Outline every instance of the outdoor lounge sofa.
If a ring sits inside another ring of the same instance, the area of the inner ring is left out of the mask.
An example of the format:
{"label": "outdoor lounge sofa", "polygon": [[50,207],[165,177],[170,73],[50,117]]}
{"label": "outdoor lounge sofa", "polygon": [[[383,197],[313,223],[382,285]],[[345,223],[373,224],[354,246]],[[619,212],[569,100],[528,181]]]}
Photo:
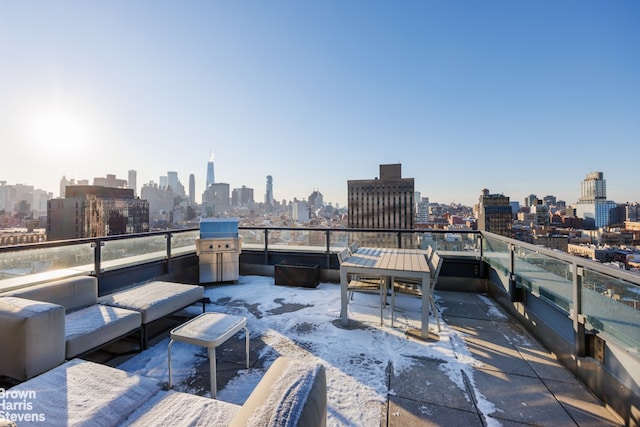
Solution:
{"label": "outdoor lounge sofa", "polygon": [[70,359],[102,346],[136,331],[140,331],[140,348],[144,347],[146,337],[143,326],[163,315],[169,314],[202,299],[204,291],[201,286],[164,282],[154,291],[144,284],[136,291],[127,290],[126,296],[133,297],[128,307],[117,306],[118,294],[113,299],[115,305],[107,305],[109,300],[99,304],[97,279],[92,276],[77,276],[0,294],[0,346],[2,353],[0,360],[0,375],[19,380],[25,380],[55,367]]}
{"label": "outdoor lounge sofa", "polygon": [[75,359],[6,391],[5,402],[10,403],[13,398],[30,404],[28,410],[12,411],[6,425],[12,421],[21,426],[65,425],[140,426],[160,425],[181,426],[291,426],[326,427],[327,413],[326,380],[324,367],[316,362],[279,357],[269,368],[254,390],[242,406],[213,399],[165,389],[163,384],[154,379],[91,362]]}
{"label": "outdoor lounge sofa", "polygon": [[203,312],[205,311],[204,294],[204,288],[199,285],[192,285],[162,281],[153,281],[144,284],[138,285],[109,294],[99,298],[99,303],[104,305],[138,311],[142,317],[143,347],[146,348],[148,339],[147,326],[152,322],[162,318],[201,300]]}

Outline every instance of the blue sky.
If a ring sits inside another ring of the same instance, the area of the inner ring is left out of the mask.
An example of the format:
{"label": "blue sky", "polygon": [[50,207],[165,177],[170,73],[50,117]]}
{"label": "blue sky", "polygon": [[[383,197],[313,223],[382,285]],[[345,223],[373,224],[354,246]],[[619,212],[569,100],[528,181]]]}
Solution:
{"label": "blue sky", "polygon": [[57,193],[60,177],[87,179],[112,173],[125,180],[129,169],[138,170],[138,187],[174,170],[186,186],[191,172],[196,176],[198,201],[203,190],[210,151],[215,155],[216,181],[254,188],[255,200],[263,201],[267,175],[273,175],[275,199],[305,198],[317,188],[328,202],[346,204],[347,180],[376,178],[380,164],[401,163],[403,176],[415,178],[416,191],[436,202],[474,204],[483,187],[521,202],[529,194],[552,194],[572,204],[579,198],[580,183],[590,171],[604,171],[609,198],[618,202],[639,201],[638,160],[640,153],[640,2],[634,1],[301,1],[56,1],[0,1],[0,138],[2,150],[0,180],[33,185]]}

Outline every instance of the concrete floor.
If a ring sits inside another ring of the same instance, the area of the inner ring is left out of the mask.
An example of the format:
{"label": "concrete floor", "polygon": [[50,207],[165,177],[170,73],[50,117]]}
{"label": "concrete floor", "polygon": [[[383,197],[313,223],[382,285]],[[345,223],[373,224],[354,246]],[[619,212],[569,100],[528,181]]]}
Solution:
{"label": "concrete floor", "polygon": [[[389,389],[395,391],[395,395],[389,396],[386,426],[482,426],[491,425],[514,426],[528,425],[545,426],[606,426],[623,425],[622,421],[611,412],[581,383],[515,321],[491,304],[487,305],[485,297],[475,294],[452,292],[437,292],[442,317],[450,327],[460,332],[470,352],[482,365],[474,368],[473,378],[474,384],[466,383],[466,393],[452,383],[446,375],[437,368],[438,360],[421,359],[414,369],[398,377],[391,375]],[[480,410],[479,405],[487,401],[493,403],[495,411]],[[488,418],[482,413],[493,413]],[[430,388],[423,387],[427,380]]]}
{"label": "concrete floor", "polygon": [[[388,390],[392,390],[385,405],[381,408],[381,426],[524,426],[616,426],[625,424],[611,412],[581,383],[515,321],[488,300],[486,296],[476,294],[436,291],[441,318],[453,329],[459,332],[473,358],[481,362],[475,366],[471,377],[463,373],[465,380],[464,389],[453,383],[438,365],[445,362],[430,358],[416,359],[415,367],[396,376],[388,368]],[[244,335],[240,334],[225,343],[219,354],[217,369],[217,385],[219,392],[243,367],[243,359],[228,355],[244,354]],[[205,356],[197,367],[197,374],[189,387],[204,394],[209,390],[208,362]],[[260,336],[251,336],[251,361],[253,367],[263,367],[259,354],[265,345]],[[185,319],[177,319],[159,327],[159,333],[149,344],[166,338],[168,329]],[[108,363],[115,366],[123,359],[119,356]],[[369,411],[379,408],[363,408]],[[291,307],[292,312],[300,307]]]}

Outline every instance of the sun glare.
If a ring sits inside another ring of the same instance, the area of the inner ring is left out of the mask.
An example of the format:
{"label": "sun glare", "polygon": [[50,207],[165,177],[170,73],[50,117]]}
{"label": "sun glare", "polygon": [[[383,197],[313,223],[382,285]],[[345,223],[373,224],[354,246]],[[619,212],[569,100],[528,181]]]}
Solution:
{"label": "sun glare", "polygon": [[53,111],[41,115],[34,121],[32,129],[35,138],[38,144],[50,149],[56,150],[66,150],[76,148],[85,144],[87,140],[87,131],[83,123],[73,114],[61,111]]}

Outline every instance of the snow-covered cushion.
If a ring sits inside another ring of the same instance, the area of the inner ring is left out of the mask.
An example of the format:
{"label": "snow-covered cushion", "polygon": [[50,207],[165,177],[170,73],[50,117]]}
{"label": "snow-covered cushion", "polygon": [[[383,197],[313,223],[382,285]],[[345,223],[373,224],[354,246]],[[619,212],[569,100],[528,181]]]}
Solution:
{"label": "snow-covered cushion", "polygon": [[49,303],[14,297],[0,297],[0,374],[20,380],[28,379],[63,363],[65,359],[64,331],[65,327],[65,312],[62,306]]}
{"label": "snow-covered cushion", "polygon": [[142,316],[142,321],[145,325],[155,320],[159,319],[201,300],[204,296],[204,287],[197,285],[191,285],[171,282],[159,281],[154,281],[148,283],[130,288],[107,295],[99,298],[99,302],[106,305],[139,311]]}
{"label": "snow-covered cushion", "polygon": [[235,426],[257,425],[267,427],[303,426],[307,427],[326,426],[327,416],[326,385],[326,376],[324,368],[321,364],[309,361],[280,357],[272,365],[241,408],[230,425]]}
{"label": "snow-covered cushion", "polygon": [[[25,400],[30,404],[28,413],[37,415],[33,421],[15,421],[21,426],[85,426],[115,426],[121,424],[134,410],[161,390],[160,384],[155,380],[91,362],[74,359],[43,374],[10,389],[10,396],[15,396],[16,404]],[[9,397],[4,399],[5,405],[13,399]]]}
{"label": "snow-covered cushion", "polygon": [[227,426],[239,410],[240,406],[214,399],[173,391],[159,392],[140,407],[123,423],[121,427],[178,426],[210,426],[214,427]]}
{"label": "snow-covered cushion", "polygon": [[97,303],[98,297],[98,285],[97,278],[92,276],[77,276],[47,283],[28,287],[6,293],[7,296],[12,296],[56,304],[63,306],[67,312],[86,307]]}
{"label": "snow-covered cushion", "polygon": [[66,357],[71,358],[128,334],[141,327],[141,314],[135,311],[96,304],[70,313],[65,316]]}

